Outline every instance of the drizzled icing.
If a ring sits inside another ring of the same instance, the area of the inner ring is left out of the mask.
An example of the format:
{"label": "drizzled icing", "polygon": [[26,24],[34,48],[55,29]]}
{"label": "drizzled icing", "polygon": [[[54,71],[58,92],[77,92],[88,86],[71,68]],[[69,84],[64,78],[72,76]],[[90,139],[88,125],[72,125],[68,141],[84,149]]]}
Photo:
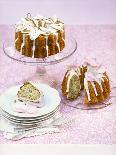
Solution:
{"label": "drizzled icing", "polygon": [[[30,14],[27,14],[27,18],[22,18],[21,21],[16,24],[15,27],[16,32],[22,32],[23,38],[23,40],[21,46],[21,53],[24,46],[24,42],[25,36],[24,34],[29,35],[31,40],[33,41],[33,45],[32,48],[33,56],[31,57],[34,57],[35,46],[35,42],[36,38],[37,38],[41,35],[45,35],[44,36],[46,39],[46,46],[47,56],[49,56],[48,53],[48,37],[50,34],[54,34],[56,37],[56,44],[58,48],[58,51],[60,51],[60,48],[58,40],[58,32],[59,30],[63,32],[64,32],[64,24],[58,20],[59,19],[55,16],[54,16],[51,18],[46,18],[45,16],[37,15],[37,16],[32,18]],[[39,22],[40,20],[41,24],[39,26]],[[16,38],[15,42],[19,39],[17,38]],[[62,36],[62,40],[64,41],[64,39]]]}
{"label": "drizzled icing", "polygon": [[103,93],[102,82],[103,81],[104,81],[103,77],[104,77],[103,73],[105,73],[105,71],[103,67],[99,67],[101,66],[95,68],[95,67],[90,66],[89,65],[88,70],[85,74],[84,82],[84,86],[87,93],[88,100],[90,101],[91,100],[90,95],[89,89],[88,86],[88,81],[90,81],[94,89],[95,94],[97,97],[98,93],[96,89],[96,85],[95,87],[94,81],[96,81],[99,85]]}
{"label": "drizzled icing", "polygon": [[[20,22],[18,22],[15,26],[16,31],[20,31],[22,32],[26,30],[27,31],[28,31],[30,36],[32,40],[36,39],[40,34],[45,34],[46,36],[49,32],[49,34],[54,33],[55,33],[59,30],[62,30],[63,31],[64,24],[58,20],[59,19],[55,16],[52,18],[47,18],[43,16],[37,15],[37,16],[33,18],[29,17],[31,18],[22,18]],[[38,21],[40,20],[42,24],[40,28],[38,25]],[[46,26],[43,25],[46,23]]]}
{"label": "drizzled icing", "polygon": [[23,51],[24,44],[25,38],[25,34],[23,34],[23,43],[21,45],[21,54]]}
{"label": "drizzled icing", "polygon": [[[102,82],[104,82],[104,78],[106,79],[108,78],[104,75],[105,71],[105,68],[100,66],[97,67],[89,65],[88,67],[87,65],[87,72],[85,73],[84,82],[84,88],[87,94],[87,97],[90,102],[91,100],[91,98],[88,85],[89,83],[90,82],[93,87],[96,97],[98,96],[98,92],[95,84],[96,81],[98,83],[100,87],[102,92],[103,92]],[[76,75],[78,79],[81,74],[80,69],[81,68],[84,66],[81,66],[76,68],[75,67],[69,70],[66,75],[67,81],[67,88],[66,90],[67,94],[67,98],[68,96],[70,81],[74,74],[75,75]],[[81,90],[81,85],[80,88]]]}

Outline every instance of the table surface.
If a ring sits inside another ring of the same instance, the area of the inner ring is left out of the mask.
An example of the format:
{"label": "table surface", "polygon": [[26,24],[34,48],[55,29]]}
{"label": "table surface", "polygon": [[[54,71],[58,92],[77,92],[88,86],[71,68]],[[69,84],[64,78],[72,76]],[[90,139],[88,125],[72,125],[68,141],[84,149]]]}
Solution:
{"label": "table surface", "polygon": [[[97,110],[80,110],[74,109],[67,107],[62,110],[63,115],[68,116],[66,117],[74,118],[72,122],[68,124],[63,126],[60,133],[50,134],[43,135],[29,138],[25,138],[17,141],[6,140],[0,132],[0,143],[13,144],[62,144],[75,144],[73,143],[80,144],[116,144],[116,101],[114,97],[112,104],[105,108]],[[82,26],[76,25],[78,26],[67,26],[67,30],[69,31],[70,35],[72,35],[76,38],[78,46],[76,53],[71,57],[65,61],[55,65],[47,67],[47,72],[55,76],[59,79],[59,82],[61,82],[64,74],[68,66],[73,64],[75,65],[87,57],[95,57],[98,59],[103,61],[107,71],[111,79],[115,81],[116,73],[116,25],[88,26],[84,25]],[[1,25],[0,28],[0,94],[5,90],[10,87],[23,81],[35,73],[36,67],[22,64],[14,61],[10,59],[4,54],[3,49],[3,42],[8,38],[10,38],[13,31],[13,27],[5,25]]]}

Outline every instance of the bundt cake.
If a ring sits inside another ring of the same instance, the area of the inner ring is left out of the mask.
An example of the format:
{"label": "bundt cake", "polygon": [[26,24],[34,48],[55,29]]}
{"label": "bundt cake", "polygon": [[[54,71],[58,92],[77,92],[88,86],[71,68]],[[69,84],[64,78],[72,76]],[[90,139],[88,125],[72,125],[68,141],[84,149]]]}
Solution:
{"label": "bundt cake", "polygon": [[64,23],[63,23],[55,16],[51,18],[48,18],[38,15],[37,16],[32,18],[30,14],[28,14],[26,18],[22,18],[20,22],[18,22],[15,26],[15,49],[25,56],[35,58],[44,58],[49,56],[54,55],[62,51],[65,46],[65,36]]}
{"label": "bundt cake", "polygon": [[[101,66],[97,67],[89,65],[87,66],[79,66],[78,68],[74,68],[72,73],[72,70],[68,70],[65,75],[62,84],[62,92],[64,96],[68,99],[76,99],[79,95],[81,90],[85,91],[84,92],[84,103],[87,105],[91,105],[100,102],[104,101],[109,95],[110,93],[110,85],[109,78],[107,74],[102,68]],[[72,80],[74,77],[75,74],[75,80]],[[74,81],[78,81],[79,82],[74,82]],[[70,95],[71,93],[71,97],[69,97]]]}
{"label": "bundt cake", "polygon": [[20,89],[17,94],[17,97],[19,101],[26,102],[38,103],[41,102],[43,94],[42,92],[37,89],[34,85],[29,82],[25,82],[20,88]]}

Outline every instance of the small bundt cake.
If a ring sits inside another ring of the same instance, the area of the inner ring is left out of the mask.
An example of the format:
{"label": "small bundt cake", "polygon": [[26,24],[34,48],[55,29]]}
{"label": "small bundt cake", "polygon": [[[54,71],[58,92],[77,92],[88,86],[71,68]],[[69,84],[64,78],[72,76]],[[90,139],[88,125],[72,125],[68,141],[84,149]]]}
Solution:
{"label": "small bundt cake", "polygon": [[[67,98],[68,99],[76,99],[78,97],[81,90],[84,90],[84,103],[87,105],[91,105],[100,102],[104,101],[109,95],[110,93],[110,85],[109,78],[106,72],[102,70],[100,66],[98,67],[87,65],[89,66],[80,66],[77,68],[73,70],[73,75],[71,71],[67,71],[67,72],[64,77],[62,84],[62,92]],[[71,97],[69,97],[69,94],[71,94]],[[75,80],[71,80],[74,79],[75,74]],[[74,82],[74,81],[78,81],[79,82]],[[67,76],[67,74],[69,75],[71,76]],[[78,95],[77,93],[78,91]]]}
{"label": "small bundt cake", "polygon": [[33,85],[29,82],[25,82],[20,88],[20,89],[17,94],[17,97],[19,101],[26,102],[31,102],[36,103],[41,102],[41,100],[43,95],[44,94],[40,91]]}
{"label": "small bundt cake", "polygon": [[37,15],[37,16],[33,18],[28,14],[27,18],[22,18],[20,22],[18,22],[15,26],[15,46],[16,50],[20,52],[23,55],[28,57],[37,58],[44,58],[58,53],[63,50],[63,49],[65,46],[65,38],[64,23],[63,23],[55,16],[51,18],[48,18]]}

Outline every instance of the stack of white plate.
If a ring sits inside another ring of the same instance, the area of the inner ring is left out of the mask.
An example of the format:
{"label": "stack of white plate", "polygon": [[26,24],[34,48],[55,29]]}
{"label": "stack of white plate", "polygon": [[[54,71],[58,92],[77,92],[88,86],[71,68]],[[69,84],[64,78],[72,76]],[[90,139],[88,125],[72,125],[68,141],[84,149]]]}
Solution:
{"label": "stack of white plate", "polygon": [[38,83],[33,83],[36,87],[42,91],[44,95],[43,99],[44,105],[40,108],[37,109],[35,113],[21,113],[14,111],[13,105],[18,91],[21,85],[15,86],[7,90],[4,94],[0,96],[0,106],[2,110],[2,116],[8,121],[13,124],[17,125],[18,127],[20,126],[25,128],[40,127],[38,126],[42,127],[47,125],[45,124],[48,124],[53,121],[53,119],[58,112],[59,111],[59,107],[61,99],[60,99],[58,91],[55,89],[54,89],[47,85]]}

